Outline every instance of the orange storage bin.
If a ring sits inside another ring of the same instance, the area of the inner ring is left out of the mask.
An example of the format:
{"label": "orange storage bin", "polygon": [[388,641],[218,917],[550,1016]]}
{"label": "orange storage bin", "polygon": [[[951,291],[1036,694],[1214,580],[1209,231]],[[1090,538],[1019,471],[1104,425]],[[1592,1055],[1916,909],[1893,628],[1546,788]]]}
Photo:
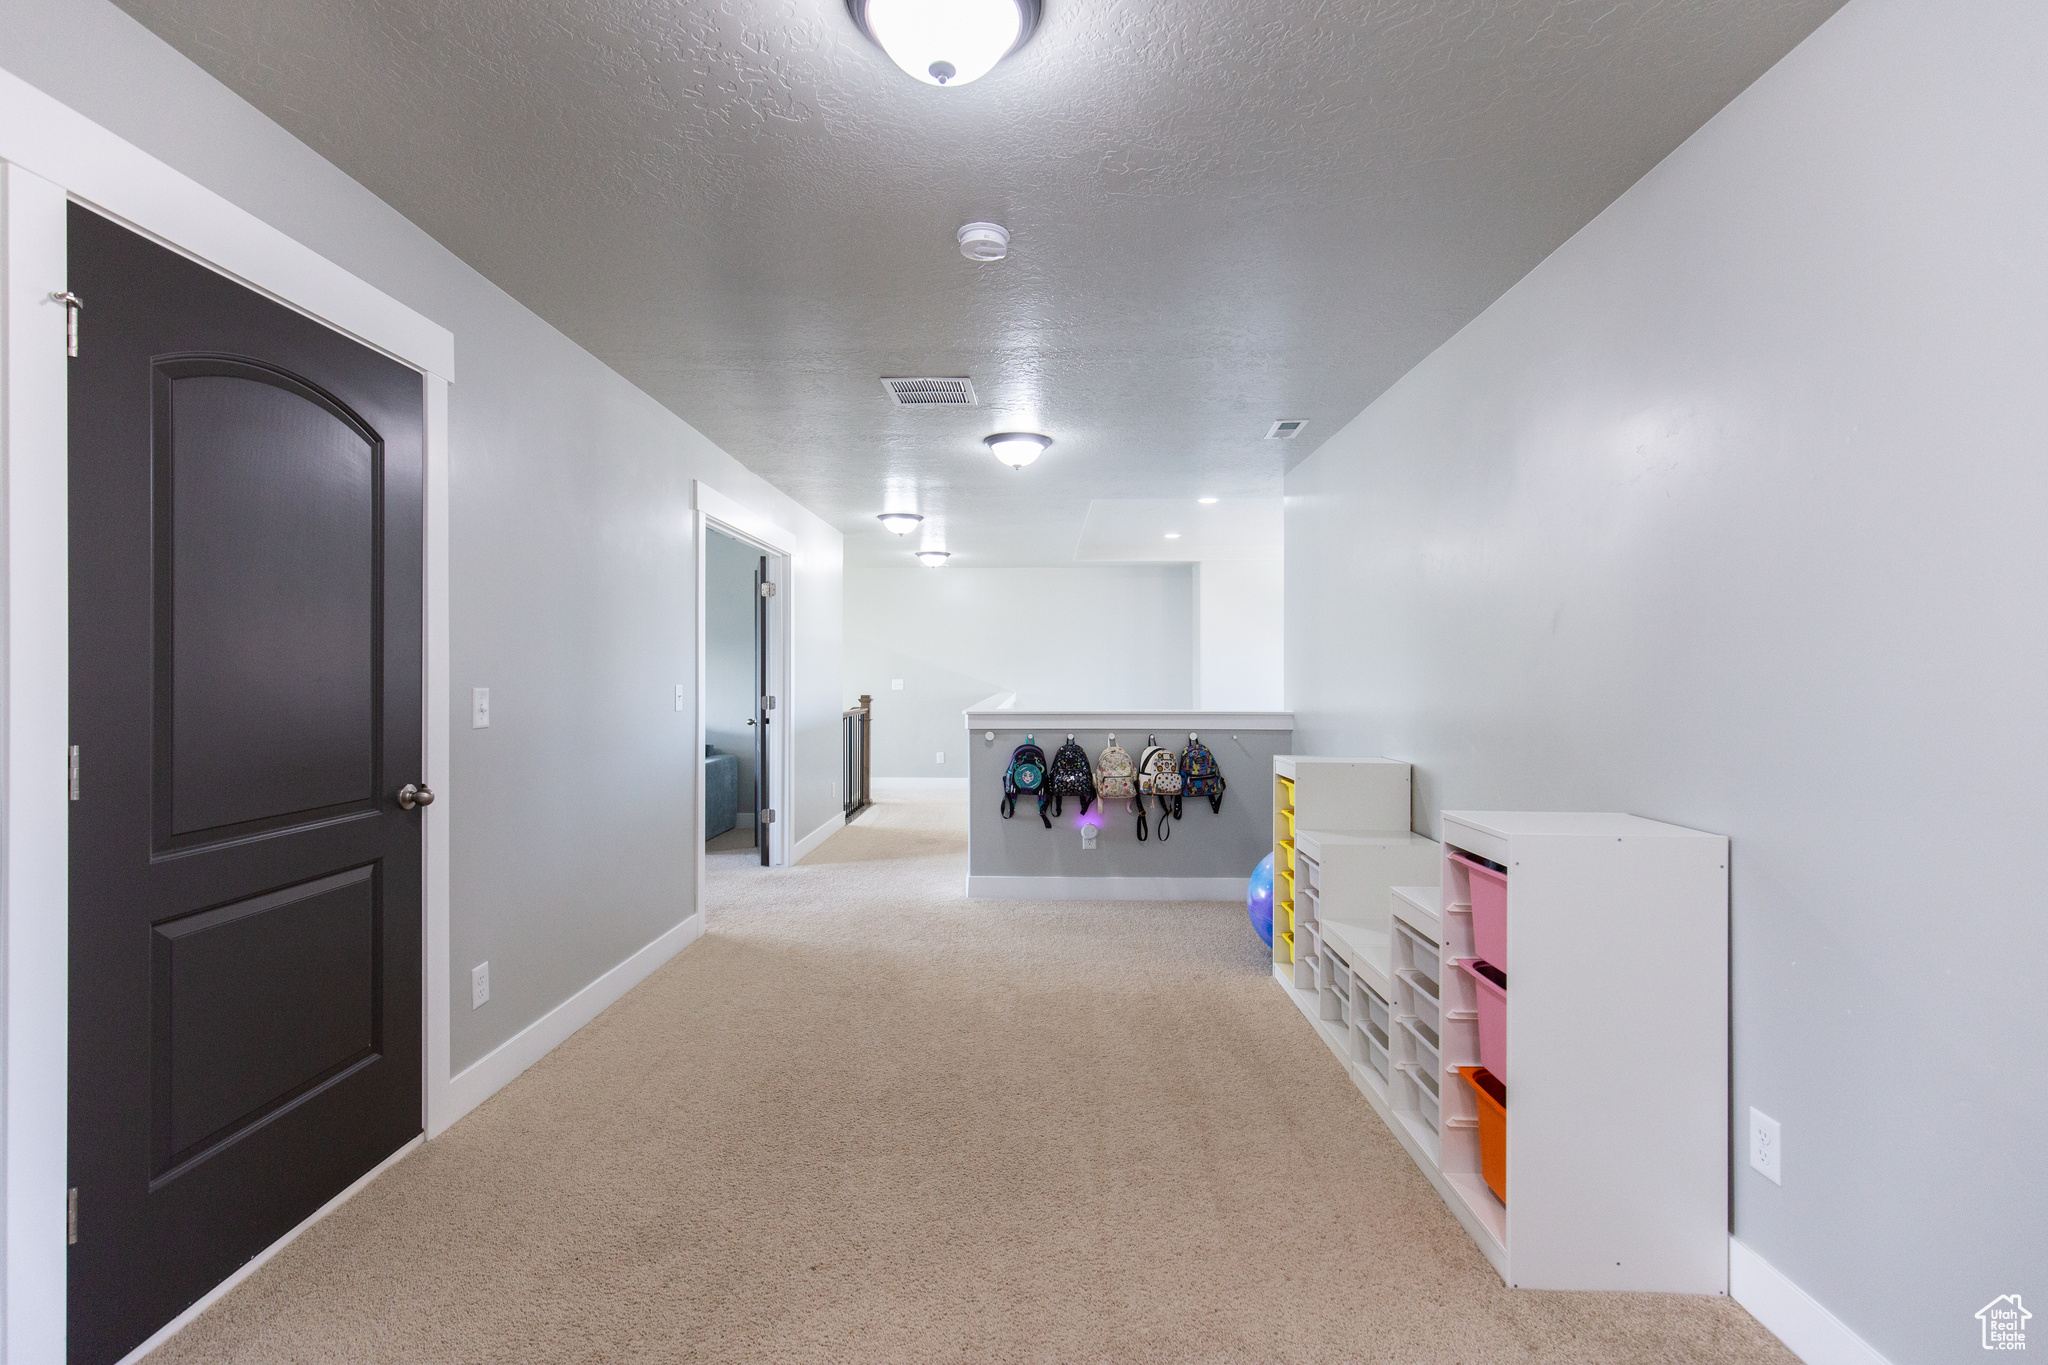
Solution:
{"label": "orange storage bin", "polygon": [[1483,1067],[1461,1066],[1456,1070],[1471,1088],[1477,1101],[1478,1131],[1481,1153],[1481,1175],[1487,1185],[1504,1205],[1506,1201],[1506,1093],[1504,1085]]}

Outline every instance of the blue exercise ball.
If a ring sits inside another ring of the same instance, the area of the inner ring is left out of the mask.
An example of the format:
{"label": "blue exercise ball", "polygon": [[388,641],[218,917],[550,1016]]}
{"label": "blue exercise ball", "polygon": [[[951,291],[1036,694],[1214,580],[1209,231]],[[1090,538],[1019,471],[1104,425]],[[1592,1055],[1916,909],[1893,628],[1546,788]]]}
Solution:
{"label": "blue exercise ball", "polygon": [[1270,949],[1273,941],[1273,856],[1269,853],[1258,863],[1250,877],[1247,899],[1248,914],[1254,928],[1265,945]]}

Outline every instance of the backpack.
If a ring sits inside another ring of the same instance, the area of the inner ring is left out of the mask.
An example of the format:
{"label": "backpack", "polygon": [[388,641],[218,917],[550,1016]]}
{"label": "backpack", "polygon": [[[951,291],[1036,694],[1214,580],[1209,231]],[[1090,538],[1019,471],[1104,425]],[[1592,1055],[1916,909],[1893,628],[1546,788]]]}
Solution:
{"label": "backpack", "polygon": [[1095,771],[1096,791],[1102,800],[1134,798],[1137,794],[1137,768],[1127,751],[1117,745],[1113,733],[1109,738],[1109,746],[1100,754]]}
{"label": "backpack", "polygon": [[1068,795],[1080,798],[1080,812],[1085,815],[1089,806],[1096,798],[1097,792],[1086,754],[1070,735],[1055,753],[1048,786],[1052,801],[1054,815],[1062,814],[1062,799]]}
{"label": "backpack", "polygon": [[1047,763],[1041,748],[1027,736],[1027,742],[1015,749],[1004,774],[1003,818],[1012,819],[1019,796],[1038,795],[1041,818],[1049,830],[1051,825],[1045,814],[1045,792]]}
{"label": "backpack", "polygon": [[1115,734],[1110,734],[1108,747],[1101,753],[1096,766],[1096,784],[1098,794],[1105,804],[1112,799],[1130,800],[1137,810],[1137,836],[1140,841],[1148,839],[1148,823],[1143,800],[1137,793],[1137,767],[1126,750],[1116,744]]}
{"label": "backpack", "polygon": [[1191,733],[1187,750],[1181,755],[1180,766],[1182,790],[1186,795],[1207,797],[1214,813],[1220,813],[1220,807],[1226,785],[1225,780],[1210,750],[1199,741],[1198,736]]}
{"label": "backpack", "polygon": [[1169,820],[1179,816],[1179,796],[1182,786],[1178,757],[1173,750],[1157,745],[1156,736],[1148,736],[1148,743],[1139,762],[1138,787],[1140,794],[1141,835],[1142,839],[1143,796],[1156,795],[1162,813],[1158,835],[1162,841],[1171,838]]}

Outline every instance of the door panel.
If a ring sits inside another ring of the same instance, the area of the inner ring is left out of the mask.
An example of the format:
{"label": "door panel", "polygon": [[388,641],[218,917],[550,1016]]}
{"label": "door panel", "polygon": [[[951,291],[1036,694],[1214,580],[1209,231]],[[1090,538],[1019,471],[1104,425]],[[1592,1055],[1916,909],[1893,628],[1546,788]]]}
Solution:
{"label": "door panel", "polygon": [[398,809],[392,794],[421,773],[423,388],[419,374],[75,205],[69,217],[69,283],[96,319],[70,369],[71,718],[82,778],[71,812],[70,1171],[79,1196],[78,1242],[70,1248],[69,1352],[72,1362],[112,1363],[421,1130],[421,812]]}
{"label": "door panel", "polygon": [[158,504],[159,622],[170,676],[159,680],[159,698],[170,707],[165,800],[174,837],[372,799],[376,773],[378,454],[375,440],[329,402],[278,372],[218,358],[157,363],[158,415],[154,433],[160,486],[170,491]]}

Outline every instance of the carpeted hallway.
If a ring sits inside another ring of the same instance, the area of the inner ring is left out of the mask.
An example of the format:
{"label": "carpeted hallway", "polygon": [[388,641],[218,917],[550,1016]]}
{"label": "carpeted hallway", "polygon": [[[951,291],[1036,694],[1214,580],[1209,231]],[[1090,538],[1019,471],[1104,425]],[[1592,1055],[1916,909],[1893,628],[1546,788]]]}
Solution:
{"label": "carpeted hallway", "polygon": [[748,852],[713,855],[708,935],[500,1094],[312,1230],[153,1357],[153,1362],[1095,1361],[1690,1362],[1794,1359],[1729,1300],[1507,1291],[1275,984],[1239,906],[965,901],[965,807],[948,798],[880,804],[793,870],[764,872]]}

